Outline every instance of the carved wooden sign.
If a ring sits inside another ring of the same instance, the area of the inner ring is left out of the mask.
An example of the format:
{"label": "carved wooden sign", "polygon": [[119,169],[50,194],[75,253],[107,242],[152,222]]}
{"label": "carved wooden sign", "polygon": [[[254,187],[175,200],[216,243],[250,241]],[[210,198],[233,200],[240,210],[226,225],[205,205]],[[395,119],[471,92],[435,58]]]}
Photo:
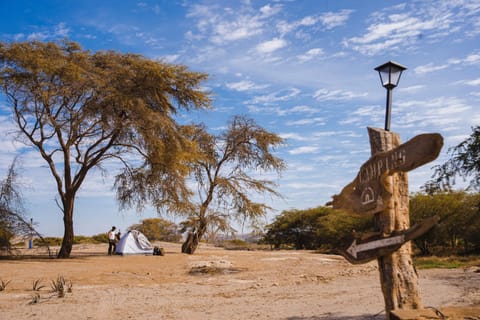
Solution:
{"label": "carved wooden sign", "polygon": [[362,239],[354,239],[353,241],[347,249],[340,252],[347,260],[353,264],[358,264],[365,263],[381,256],[387,255],[395,251],[408,241],[416,238],[422,235],[432,228],[439,220],[439,216],[434,216],[423,220],[423,221],[404,231],[398,232],[387,237],[383,237],[378,233],[374,234]]}
{"label": "carved wooden sign", "polygon": [[391,174],[398,172],[407,172],[412,170],[437,158],[443,145],[443,139],[441,135],[436,133],[418,135],[405,143],[389,151],[377,153],[361,166],[360,170],[354,181],[344,187],[340,194],[333,196],[333,201],[330,202],[334,209],[342,209],[357,214],[367,215],[377,213],[385,209],[386,205],[384,200],[385,196],[389,195],[384,186],[384,179]]}

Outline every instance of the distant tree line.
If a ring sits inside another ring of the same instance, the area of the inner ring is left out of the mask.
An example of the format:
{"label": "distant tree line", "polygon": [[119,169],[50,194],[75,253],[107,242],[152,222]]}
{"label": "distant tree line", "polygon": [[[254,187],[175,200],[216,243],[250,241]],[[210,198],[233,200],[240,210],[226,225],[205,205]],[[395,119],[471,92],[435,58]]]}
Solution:
{"label": "distant tree line", "polygon": [[425,218],[435,215],[440,216],[440,222],[434,228],[424,235],[414,240],[414,243],[420,254],[424,255],[461,254],[476,254],[480,253],[480,193],[469,193],[462,191],[454,192],[443,192],[432,194],[418,193],[412,196],[410,202],[410,211],[412,224]]}
{"label": "distant tree line", "polygon": [[[419,255],[465,254],[480,253],[480,193],[456,192],[444,192],[432,194],[420,193],[412,195],[410,202],[410,213],[412,225],[426,218],[436,215],[440,216],[440,222],[431,230],[413,241]],[[275,248],[311,249],[335,252],[348,246],[353,239],[354,235],[373,231],[373,218],[368,218],[355,217],[349,214],[326,207],[318,207],[305,210],[292,210],[284,211],[268,226],[263,241]]]}
{"label": "distant tree line", "polygon": [[142,220],[139,224],[135,224],[129,227],[129,230],[137,230],[143,233],[150,241],[154,241],[179,242],[182,238],[178,225],[170,221],[160,218],[150,218]]}
{"label": "distant tree line", "polygon": [[334,251],[347,246],[352,239],[353,232],[362,232],[367,230],[373,226],[373,221],[371,217],[355,217],[338,210],[334,210],[328,207],[321,206],[304,210],[287,210],[278,215],[271,224],[267,226],[267,231],[262,241],[277,249],[282,248],[307,249],[320,249],[326,251]]}

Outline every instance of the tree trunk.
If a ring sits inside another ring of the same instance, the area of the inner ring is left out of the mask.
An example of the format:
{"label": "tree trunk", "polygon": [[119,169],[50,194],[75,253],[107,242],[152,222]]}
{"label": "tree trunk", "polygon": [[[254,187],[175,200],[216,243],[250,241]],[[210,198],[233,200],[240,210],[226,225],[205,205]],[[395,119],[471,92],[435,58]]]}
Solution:
{"label": "tree trunk", "polygon": [[[391,311],[397,309],[417,309],[422,308],[421,300],[419,295],[418,276],[413,264],[412,257],[411,242],[407,242],[397,251],[391,254],[378,258],[378,261],[382,291],[384,296],[387,318],[389,320]],[[382,232],[385,236],[389,235],[394,231],[406,230],[410,227],[409,206],[408,179],[407,173],[402,172],[387,176],[384,180],[384,185],[386,189],[391,195],[386,200],[387,206],[385,210],[377,214],[375,218],[375,226],[378,231]],[[368,128],[372,155],[384,151],[390,150],[400,145],[400,138],[398,134],[380,129],[372,128]]]}
{"label": "tree trunk", "polygon": [[189,254],[193,254],[196,250],[198,246],[199,240],[198,234],[197,234],[196,230],[195,230],[188,232],[187,238],[185,241],[182,245],[182,247],[181,252],[184,253]]}
{"label": "tree trunk", "polygon": [[63,217],[64,225],[64,234],[61,247],[59,252],[56,258],[69,258],[72,250],[73,242],[74,238],[73,219],[74,203],[75,195],[71,196],[65,196],[68,198],[63,202],[64,208],[64,219]]}
{"label": "tree trunk", "polygon": [[200,241],[205,233],[206,233],[206,223],[200,220],[199,225],[201,225],[197,228],[194,228],[193,231],[189,232],[186,240],[182,245],[182,253],[193,254],[196,250]]}

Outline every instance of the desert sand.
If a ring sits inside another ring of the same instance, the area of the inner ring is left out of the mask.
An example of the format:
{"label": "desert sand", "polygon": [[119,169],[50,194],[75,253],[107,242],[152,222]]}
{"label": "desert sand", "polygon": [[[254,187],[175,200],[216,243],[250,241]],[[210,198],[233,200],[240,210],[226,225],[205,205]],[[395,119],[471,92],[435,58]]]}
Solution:
{"label": "desert sand", "polygon": [[[290,320],[313,319],[337,319],[346,320],[385,319],[384,305],[376,262],[353,266],[341,256],[317,254],[311,251],[249,251],[227,250],[202,244],[194,255],[180,254],[180,244],[154,243],[166,250],[165,256],[106,256],[107,245],[75,245],[70,259],[32,259],[0,260],[0,281],[11,281],[0,295],[0,319],[230,319],[281,319]],[[423,305],[434,307],[480,305],[480,275],[478,268],[460,269],[431,269],[418,271]],[[51,282],[60,276],[72,284],[72,292],[68,292],[60,299],[51,289]],[[38,280],[46,287],[33,291],[33,283]]]}

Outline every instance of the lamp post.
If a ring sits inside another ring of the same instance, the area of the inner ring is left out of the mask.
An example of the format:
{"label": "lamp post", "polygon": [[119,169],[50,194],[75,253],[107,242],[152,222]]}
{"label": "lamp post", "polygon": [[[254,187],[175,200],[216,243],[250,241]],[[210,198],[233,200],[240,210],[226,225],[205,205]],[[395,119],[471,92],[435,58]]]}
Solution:
{"label": "lamp post", "polygon": [[381,82],[383,87],[387,88],[386,111],[385,126],[385,130],[390,131],[391,106],[392,100],[392,90],[398,85],[402,72],[407,69],[407,68],[397,63],[389,61],[373,69],[379,72]]}

